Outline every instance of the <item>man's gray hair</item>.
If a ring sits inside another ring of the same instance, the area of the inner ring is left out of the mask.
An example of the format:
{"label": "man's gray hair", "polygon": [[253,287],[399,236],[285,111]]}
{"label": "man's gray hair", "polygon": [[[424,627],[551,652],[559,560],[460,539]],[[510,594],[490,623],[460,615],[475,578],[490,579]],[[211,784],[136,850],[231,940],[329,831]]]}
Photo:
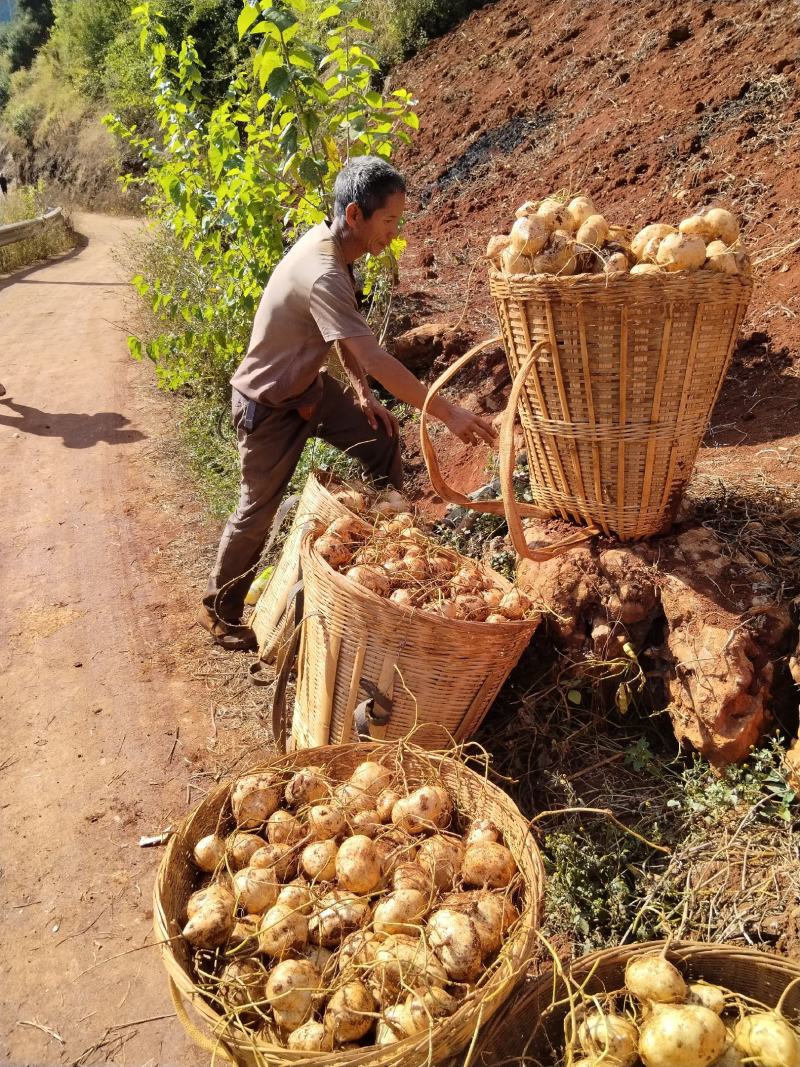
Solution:
{"label": "man's gray hair", "polygon": [[355,203],[361,210],[365,218],[369,218],[377,209],[381,208],[391,194],[406,191],[406,183],[401,174],[384,159],[373,156],[360,156],[350,161],[337,175],[334,186],[334,215],[343,218],[348,204]]}

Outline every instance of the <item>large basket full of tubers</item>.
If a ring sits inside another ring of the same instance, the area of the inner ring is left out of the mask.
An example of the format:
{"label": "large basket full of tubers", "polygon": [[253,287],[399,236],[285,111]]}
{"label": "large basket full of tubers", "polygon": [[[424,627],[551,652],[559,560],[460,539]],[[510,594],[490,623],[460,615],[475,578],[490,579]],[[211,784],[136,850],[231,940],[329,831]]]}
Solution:
{"label": "large basket full of tubers", "polygon": [[525,594],[492,569],[431,541],[406,512],[370,525],[357,518],[343,518],[306,536],[301,547],[305,600],[292,731],[296,747],[353,741],[361,732],[353,714],[363,701],[373,699],[376,718],[368,730],[374,739],[395,740],[414,732],[414,741],[422,747],[436,749],[472,736],[534,633],[541,618]]}
{"label": "large basket full of tubers", "polygon": [[478,1038],[470,1064],[474,1067],[487,1067],[514,1062],[523,1067],[592,1067],[606,1063],[615,1067],[778,1067],[796,1067],[800,1062],[800,968],[797,963],[749,948],[693,942],[673,943],[656,942],[604,950],[582,958],[555,975],[550,969],[512,999]]}
{"label": "large basket full of tubers", "polygon": [[526,822],[508,796],[454,755],[427,753],[410,744],[365,743],[308,750],[284,756],[214,790],[184,822],[169,843],[156,880],[153,916],[178,1015],[192,1037],[212,1054],[249,1067],[272,1067],[315,1062],[344,1067],[411,1067],[442,1062],[467,1046],[521,980],[534,950],[543,901],[544,875],[541,859]]}
{"label": "large basket full of tubers", "polygon": [[[491,238],[487,251],[490,287],[514,384],[509,416],[518,415],[524,429],[533,502],[548,513],[629,541],[665,533],[673,521],[721,385],[752,290],[749,258],[739,244],[739,221],[721,207],[683,220],[678,226],[653,223],[631,238],[622,229],[609,224],[585,196],[566,202],[553,198],[521,205],[509,234]],[[529,556],[518,524],[509,522],[517,551]],[[502,488],[506,505],[513,508],[510,474]]]}

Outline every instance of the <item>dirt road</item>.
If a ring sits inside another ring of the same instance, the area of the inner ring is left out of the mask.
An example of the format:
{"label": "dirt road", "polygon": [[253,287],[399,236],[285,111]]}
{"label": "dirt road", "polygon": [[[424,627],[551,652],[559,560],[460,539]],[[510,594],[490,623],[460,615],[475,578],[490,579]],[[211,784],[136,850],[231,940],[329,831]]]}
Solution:
{"label": "dirt road", "polygon": [[129,361],[122,329],[127,273],[114,259],[137,223],[96,216],[77,220],[89,243],[66,258],[0,280],[0,379],[9,393],[0,403],[3,507],[0,511],[0,699],[1,871],[3,977],[0,987],[0,1062],[15,1064],[71,1064],[190,1065],[208,1061],[185,1040],[169,1000],[163,968],[151,947],[151,891],[161,849],[139,848],[139,835],[157,833],[186,808],[186,781],[202,758],[208,726],[208,697],[203,683],[185,671],[170,672],[168,650],[187,638],[191,619],[186,590],[167,589],[157,558],[181,534],[182,524],[160,502],[150,457],[156,420],[140,384],[147,371]]}

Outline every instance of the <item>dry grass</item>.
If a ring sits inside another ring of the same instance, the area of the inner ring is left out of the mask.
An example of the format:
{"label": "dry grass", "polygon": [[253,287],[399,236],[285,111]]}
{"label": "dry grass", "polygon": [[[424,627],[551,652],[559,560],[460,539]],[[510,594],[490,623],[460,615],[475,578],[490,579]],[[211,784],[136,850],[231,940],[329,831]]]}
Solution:
{"label": "dry grass", "polygon": [[774,485],[761,474],[745,475],[734,485],[727,484],[719,479],[695,472],[686,495],[697,521],[715,533],[726,547],[732,560],[742,553],[762,568],[765,576],[763,592],[777,602],[788,601],[800,594],[800,487]]}
{"label": "dry grass", "polygon": [[[494,756],[494,768],[525,815],[562,810],[537,825],[549,878],[545,933],[567,956],[626,942],[673,936],[760,946],[783,952],[795,950],[800,912],[800,832],[795,795],[784,777],[781,742],[771,739],[744,764],[717,775],[702,759],[678,754],[666,715],[650,715],[633,700],[626,714],[615,709],[609,696],[627,668],[635,683],[633,664],[564,657],[545,669],[532,657],[517,669],[478,736]],[[636,838],[602,817],[568,811],[576,807],[606,809],[641,838]],[[670,850],[668,856],[644,844],[642,837]]]}

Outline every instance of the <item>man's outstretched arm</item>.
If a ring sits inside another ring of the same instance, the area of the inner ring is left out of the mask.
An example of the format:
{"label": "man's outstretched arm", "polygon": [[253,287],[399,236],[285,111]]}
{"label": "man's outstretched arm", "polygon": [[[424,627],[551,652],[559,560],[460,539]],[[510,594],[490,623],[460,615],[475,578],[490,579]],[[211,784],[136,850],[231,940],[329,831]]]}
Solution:
{"label": "man's outstretched arm", "polygon": [[[341,340],[339,344],[343,351],[352,356],[360,368],[375,379],[398,399],[418,409],[422,409],[427,393],[425,386],[399,361],[383,349],[372,336],[360,336]],[[488,421],[438,396],[429,407],[430,413],[443,422],[453,434],[466,443],[473,444],[481,440],[493,446],[496,442],[496,433]]]}

